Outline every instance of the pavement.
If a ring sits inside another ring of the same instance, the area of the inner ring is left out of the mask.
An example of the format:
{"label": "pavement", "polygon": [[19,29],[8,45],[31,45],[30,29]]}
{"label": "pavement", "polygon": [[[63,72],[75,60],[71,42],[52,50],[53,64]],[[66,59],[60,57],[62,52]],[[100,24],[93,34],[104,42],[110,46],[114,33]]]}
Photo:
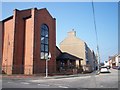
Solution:
{"label": "pavement", "polygon": [[1,75],[0,78],[4,78],[15,79],[25,79],[23,78],[28,79],[26,78],[31,79],[29,78],[34,79],[36,78],[37,80],[37,78],[42,79],[56,79],[65,78],[78,77],[89,76],[94,74],[98,75],[100,74],[96,72],[98,71],[95,71],[91,73],[81,74],[67,75],[57,75],[45,77],[46,76],[34,75]]}

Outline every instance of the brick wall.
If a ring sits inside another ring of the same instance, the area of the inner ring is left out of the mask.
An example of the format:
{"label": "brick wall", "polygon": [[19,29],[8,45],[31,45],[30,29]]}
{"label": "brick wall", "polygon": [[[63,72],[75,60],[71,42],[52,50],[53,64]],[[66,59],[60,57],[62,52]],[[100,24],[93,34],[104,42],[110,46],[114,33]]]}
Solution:
{"label": "brick wall", "polygon": [[4,66],[7,65],[7,67],[4,67],[4,72],[8,74],[35,74],[44,73],[45,71],[45,60],[41,60],[40,57],[40,42],[41,44],[40,36],[41,38],[40,26],[43,24],[47,24],[49,28],[49,50],[52,56],[49,62],[48,61],[49,73],[57,72],[56,71],[56,21],[49,13],[45,8],[39,10],[35,8],[31,9],[25,10],[17,10],[15,9],[13,14],[13,18],[12,18],[8,20],[4,20],[4,38],[3,57],[3,61],[2,65]]}
{"label": "brick wall", "polygon": [[49,73],[56,72],[56,56],[55,58],[56,54],[56,20],[53,18],[52,17],[46,9],[42,9],[40,10],[36,10],[35,19],[35,24],[36,22],[35,27],[35,38],[34,45],[35,43],[34,48],[34,72],[37,73],[45,73],[45,60],[40,60],[40,49],[38,48],[42,47],[40,45],[41,41],[40,43],[41,40],[40,39],[40,32],[41,34],[40,30],[40,26],[43,24],[46,24],[49,28],[49,50],[52,56],[49,62],[48,63],[48,69],[49,67],[48,71]]}

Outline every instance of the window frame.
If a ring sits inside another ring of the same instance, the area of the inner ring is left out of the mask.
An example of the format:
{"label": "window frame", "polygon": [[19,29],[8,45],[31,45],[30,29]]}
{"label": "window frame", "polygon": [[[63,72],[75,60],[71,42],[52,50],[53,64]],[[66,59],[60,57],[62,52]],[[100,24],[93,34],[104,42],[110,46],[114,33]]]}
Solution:
{"label": "window frame", "polygon": [[[47,24],[42,24],[40,28],[41,33],[40,36],[41,43],[40,52],[40,59],[43,60],[47,59],[46,56],[46,54],[49,54],[49,28]],[[45,41],[42,41],[42,37],[43,39]],[[41,55],[43,54],[43,59]],[[46,40],[47,38],[47,43],[46,44]],[[47,46],[47,51],[46,49]],[[45,36],[47,35],[47,37]],[[47,31],[47,34],[46,33]],[[43,48],[45,49],[42,49]]]}

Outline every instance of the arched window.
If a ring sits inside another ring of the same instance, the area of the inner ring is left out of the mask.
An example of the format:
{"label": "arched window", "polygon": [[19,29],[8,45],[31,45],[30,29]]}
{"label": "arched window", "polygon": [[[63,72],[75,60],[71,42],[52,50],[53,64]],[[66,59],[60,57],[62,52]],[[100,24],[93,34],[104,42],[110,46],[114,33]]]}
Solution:
{"label": "arched window", "polygon": [[42,24],[41,27],[41,59],[46,59],[49,53],[49,40],[48,42],[49,36],[49,30],[47,25],[46,24]]}

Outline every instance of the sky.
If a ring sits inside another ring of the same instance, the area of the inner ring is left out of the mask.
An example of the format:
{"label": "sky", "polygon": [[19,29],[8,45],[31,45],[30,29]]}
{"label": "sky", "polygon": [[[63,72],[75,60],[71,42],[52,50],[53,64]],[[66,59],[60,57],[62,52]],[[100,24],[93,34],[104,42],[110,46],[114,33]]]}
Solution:
{"label": "sky", "polygon": [[[16,9],[22,10],[24,9],[35,8],[35,7],[39,9],[43,8],[47,8],[47,9],[54,18],[56,18],[56,44],[59,48],[59,43],[67,37],[67,32],[71,31],[73,28],[76,32],[77,37],[81,39],[87,43],[88,47],[96,52],[96,48],[97,46],[95,30],[94,23],[92,7],[92,3],[90,2],[2,2],[2,18],[0,18],[0,20],[2,20],[12,15],[13,15],[13,10]],[[116,2],[94,2],[95,16],[97,30],[98,38],[98,43],[99,47],[100,57],[101,62],[108,60],[108,56],[112,56],[118,53],[118,3]]]}

